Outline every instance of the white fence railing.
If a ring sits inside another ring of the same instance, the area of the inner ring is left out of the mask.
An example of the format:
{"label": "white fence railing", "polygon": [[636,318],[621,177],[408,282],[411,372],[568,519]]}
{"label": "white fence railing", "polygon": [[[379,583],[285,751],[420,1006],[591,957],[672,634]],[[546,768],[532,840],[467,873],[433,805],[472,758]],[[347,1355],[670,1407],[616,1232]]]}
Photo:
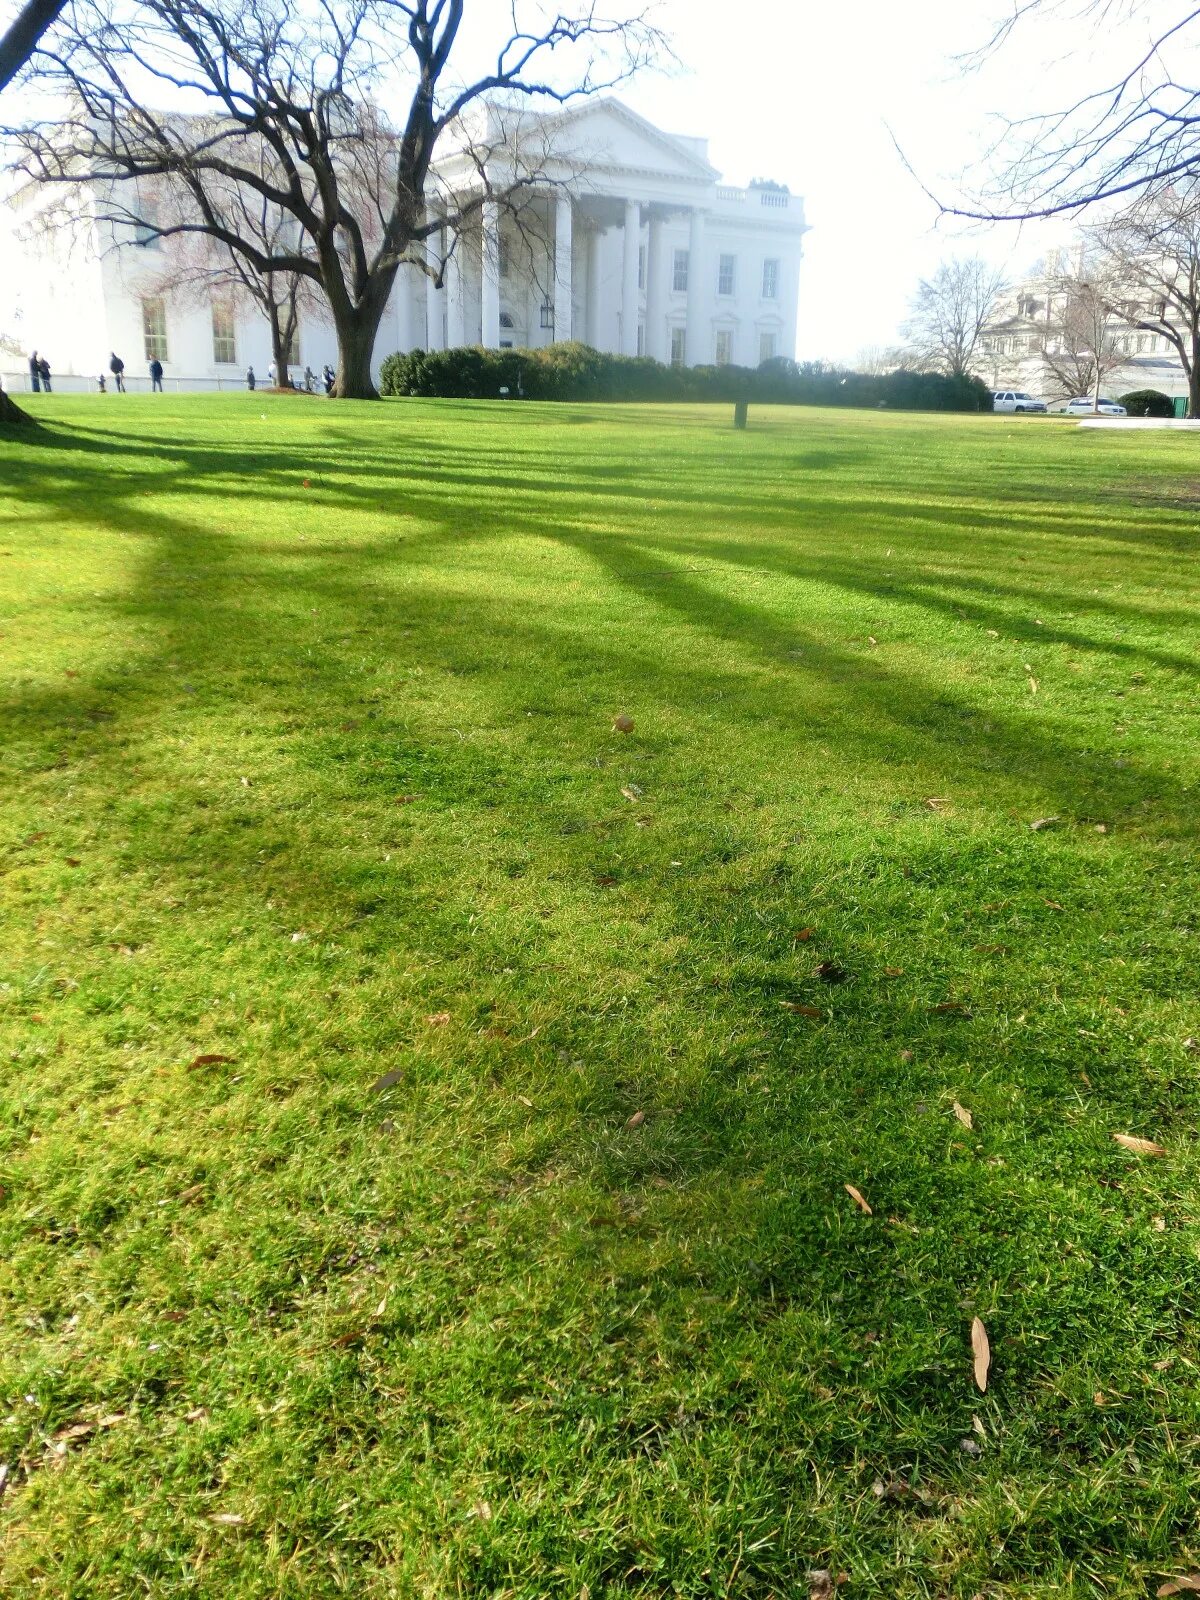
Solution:
{"label": "white fence railing", "polygon": [[[244,375],[227,377],[187,376],[176,377],[165,375],[162,381],[164,392],[180,393],[244,391],[247,387]],[[99,393],[99,376],[51,373],[51,393]],[[28,371],[19,369],[14,371],[0,370],[0,386],[12,394],[32,392],[32,383]],[[152,382],[148,375],[126,373],[124,377],[127,392],[152,392]],[[270,388],[270,381],[263,372],[257,375],[256,388]],[[115,380],[110,374],[104,373],[106,388],[108,393],[115,393]],[[293,373],[292,382],[295,387],[303,388],[302,375]],[[323,392],[323,387],[318,374],[312,392]]]}
{"label": "white fence railing", "polygon": [[788,192],[776,190],[742,188],[734,186],[718,185],[716,191],[716,197],[719,203],[729,205],[749,206],[756,203],[764,208],[785,210],[789,208],[794,197]]}

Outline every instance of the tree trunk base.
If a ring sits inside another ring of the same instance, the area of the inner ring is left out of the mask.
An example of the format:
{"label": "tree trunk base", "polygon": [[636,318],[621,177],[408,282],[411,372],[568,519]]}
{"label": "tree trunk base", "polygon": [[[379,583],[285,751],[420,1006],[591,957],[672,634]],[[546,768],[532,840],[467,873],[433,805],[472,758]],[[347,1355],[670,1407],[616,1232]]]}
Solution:
{"label": "tree trunk base", "polygon": [[23,426],[34,427],[39,426],[34,418],[17,406],[8,393],[0,388],[0,426]]}

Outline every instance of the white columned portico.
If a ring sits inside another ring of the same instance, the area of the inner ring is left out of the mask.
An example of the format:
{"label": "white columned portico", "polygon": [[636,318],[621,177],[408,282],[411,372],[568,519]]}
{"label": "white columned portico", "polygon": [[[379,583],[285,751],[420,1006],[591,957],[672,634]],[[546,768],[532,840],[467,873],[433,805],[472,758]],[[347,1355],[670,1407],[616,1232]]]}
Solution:
{"label": "white columned portico", "polygon": [[621,352],[626,355],[636,355],[639,312],[638,270],[640,241],[641,217],[640,202],[628,199],[625,204],[623,239],[622,305],[621,314]]}
{"label": "white columned portico", "polygon": [[645,355],[660,361],[667,361],[669,354],[665,347],[665,282],[663,256],[663,225],[661,217],[652,214],[649,218],[645,282],[646,304],[646,324]]}
{"label": "white columned portico", "polygon": [[487,199],[482,206],[482,318],[481,341],[484,347],[492,349],[500,348],[500,211],[497,201]]}
{"label": "white columned portico", "polygon": [[554,342],[568,341],[572,338],[573,256],[572,205],[570,195],[560,194],[556,201],[554,255]]}
{"label": "white columned portico", "polygon": [[686,365],[693,366],[712,361],[712,351],[708,349],[708,276],[705,258],[705,214],[695,207],[690,213],[685,348]]}

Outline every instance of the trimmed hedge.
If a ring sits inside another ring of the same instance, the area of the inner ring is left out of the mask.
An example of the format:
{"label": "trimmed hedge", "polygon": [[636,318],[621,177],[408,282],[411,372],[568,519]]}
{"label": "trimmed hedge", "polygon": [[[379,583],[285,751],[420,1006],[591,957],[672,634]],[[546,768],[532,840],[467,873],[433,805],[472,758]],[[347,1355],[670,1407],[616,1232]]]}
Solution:
{"label": "trimmed hedge", "polygon": [[511,397],[559,401],[734,401],[740,399],[772,403],[956,411],[991,411],[992,394],[978,379],[951,379],[935,373],[897,372],[879,377],[775,358],[756,369],[731,366],[675,368],[649,358],[610,355],[578,342],[562,342],[534,350],[496,350],[474,347],[390,354],[382,363],[381,388],[384,395],[460,398],[497,398],[505,388]]}
{"label": "trimmed hedge", "polygon": [[1120,397],[1120,402],[1126,409],[1130,416],[1141,417],[1172,418],[1174,414],[1174,407],[1172,399],[1162,392],[1150,389],[1131,392]]}

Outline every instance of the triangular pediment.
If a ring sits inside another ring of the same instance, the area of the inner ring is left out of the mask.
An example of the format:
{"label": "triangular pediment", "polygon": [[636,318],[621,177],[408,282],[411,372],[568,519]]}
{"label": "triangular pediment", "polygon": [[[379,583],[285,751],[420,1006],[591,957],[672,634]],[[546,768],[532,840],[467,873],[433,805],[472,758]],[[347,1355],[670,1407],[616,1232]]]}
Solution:
{"label": "triangular pediment", "polygon": [[600,171],[623,171],[646,174],[692,182],[713,183],[720,175],[688,143],[665,132],[614,98],[604,97],[537,119],[536,129],[529,132],[560,160]]}

